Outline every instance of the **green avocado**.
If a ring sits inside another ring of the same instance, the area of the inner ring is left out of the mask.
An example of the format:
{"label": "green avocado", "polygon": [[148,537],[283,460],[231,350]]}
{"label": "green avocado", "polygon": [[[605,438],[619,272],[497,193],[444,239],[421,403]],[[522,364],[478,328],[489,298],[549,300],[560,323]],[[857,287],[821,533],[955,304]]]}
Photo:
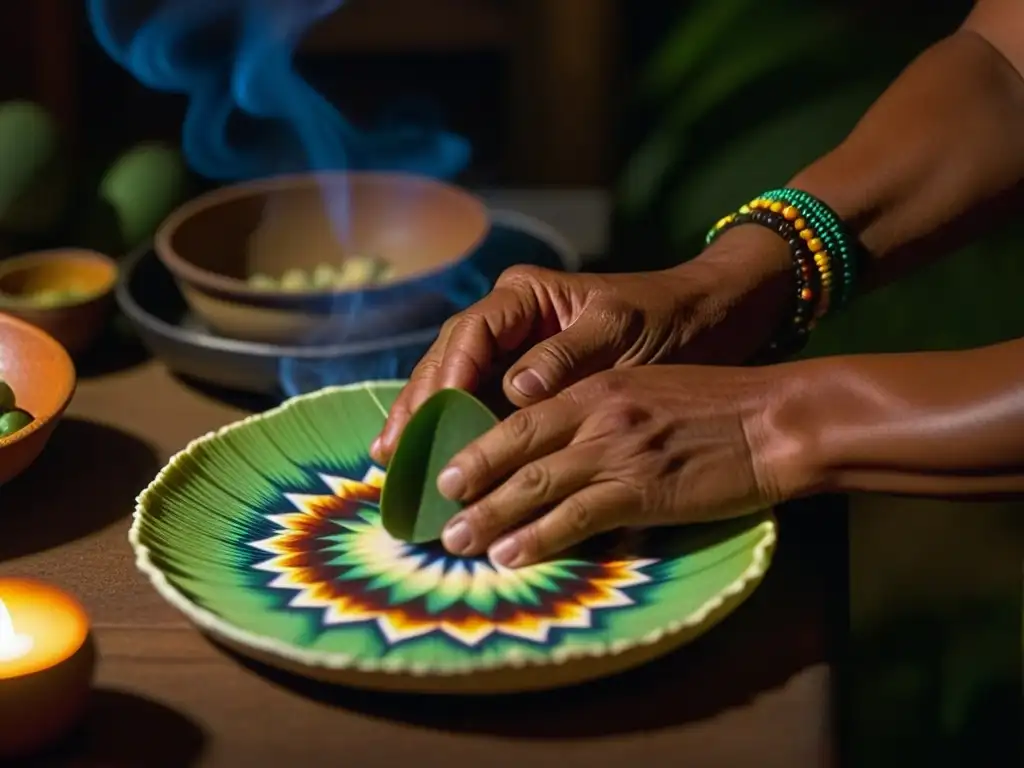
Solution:
{"label": "green avocado", "polygon": [[61,134],[56,120],[41,106],[27,101],[13,101],[0,104],[0,228],[15,234],[38,234],[54,226],[64,210],[70,179],[69,169],[63,158]]}
{"label": "green avocado", "polygon": [[111,246],[123,251],[133,250],[151,238],[165,217],[184,199],[187,183],[187,169],[179,151],[175,148],[161,143],[148,142],[137,145],[120,155],[105,173],[99,185],[98,193],[100,205],[113,220],[112,224],[119,242]]}

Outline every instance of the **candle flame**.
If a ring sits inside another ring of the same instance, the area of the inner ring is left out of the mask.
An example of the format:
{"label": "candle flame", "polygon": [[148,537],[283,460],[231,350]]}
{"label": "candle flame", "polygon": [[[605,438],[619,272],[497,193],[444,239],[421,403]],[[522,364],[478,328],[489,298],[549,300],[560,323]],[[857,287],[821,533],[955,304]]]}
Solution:
{"label": "candle flame", "polygon": [[16,660],[30,652],[34,642],[30,636],[18,634],[15,630],[13,620],[7,607],[2,599],[0,599],[0,662]]}

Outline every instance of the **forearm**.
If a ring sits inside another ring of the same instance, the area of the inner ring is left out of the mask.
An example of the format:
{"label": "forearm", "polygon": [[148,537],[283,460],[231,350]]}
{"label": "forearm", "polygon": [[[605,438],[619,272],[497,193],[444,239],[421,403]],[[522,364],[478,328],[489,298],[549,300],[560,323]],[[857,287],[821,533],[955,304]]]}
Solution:
{"label": "forearm", "polygon": [[929,496],[987,496],[1024,495],[1024,343],[1024,339],[969,351],[827,358],[780,366],[781,396],[766,414],[767,434],[776,436],[766,453],[786,469],[779,476],[796,477],[794,492],[877,492]]}
{"label": "forearm", "polygon": [[[937,43],[917,58],[881,96],[838,147],[795,175],[788,184],[822,199],[849,224],[869,252],[860,281],[864,289],[884,283],[946,252],[1002,216],[1007,207],[1020,203],[1024,168],[1024,4],[1020,0],[981,0],[959,32]],[[744,280],[779,283],[788,262],[784,245],[742,226],[726,234],[683,269],[733,279],[739,271]]]}
{"label": "forearm", "polygon": [[949,251],[962,240],[976,235],[1017,202],[1024,174],[1024,79],[1011,61],[1019,58],[1020,43],[1003,35],[1006,29],[1016,27],[1018,37],[1024,34],[1024,5],[1011,8],[1009,0],[990,0],[980,4],[963,29],[920,55],[879,99],[840,146],[796,175],[789,185],[811,193],[831,206],[856,232],[870,254],[862,280],[865,287],[881,284]]}
{"label": "forearm", "polygon": [[[841,145],[796,175],[789,183],[827,202],[851,227],[869,252],[859,279],[862,291],[889,281],[928,260],[938,258],[1003,215],[1007,207],[1021,202],[1024,182],[1024,0],[981,0],[960,31],[932,47],[911,64],[864,116]],[[767,343],[792,311],[791,256],[784,240],[759,226],[740,226],[725,233],[699,256],[673,270],[707,293],[703,313],[734,328],[738,360]]]}

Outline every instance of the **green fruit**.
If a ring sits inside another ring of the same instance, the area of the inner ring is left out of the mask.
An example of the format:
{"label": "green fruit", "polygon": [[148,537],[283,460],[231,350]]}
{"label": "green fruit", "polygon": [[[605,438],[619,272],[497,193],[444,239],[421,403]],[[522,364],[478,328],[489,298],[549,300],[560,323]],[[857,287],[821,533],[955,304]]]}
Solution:
{"label": "green fruit", "polygon": [[16,433],[28,426],[34,421],[33,416],[22,410],[13,410],[0,415],[0,438],[7,437]]}
{"label": "green fruit", "polygon": [[160,143],[143,143],[124,152],[110,167],[100,182],[98,194],[101,201],[113,214],[121,248],[125,250],[133,250],[152,237],[161,222],[184,199],[187,176],[186,166],[177,149]]}
{"label": "green fruit", "polygon": [[16,397],[12,387],[0,378],[0,413],[10,411],[16,407]]}
{"label": "green fruit", "polygon": [[54,225],[63,211],[70,177],[62,157],[60,132],[56,120],[42,107],[31,102],[13,101],[0,105],[0,227],[19,234],[34,234],[44,231]]}

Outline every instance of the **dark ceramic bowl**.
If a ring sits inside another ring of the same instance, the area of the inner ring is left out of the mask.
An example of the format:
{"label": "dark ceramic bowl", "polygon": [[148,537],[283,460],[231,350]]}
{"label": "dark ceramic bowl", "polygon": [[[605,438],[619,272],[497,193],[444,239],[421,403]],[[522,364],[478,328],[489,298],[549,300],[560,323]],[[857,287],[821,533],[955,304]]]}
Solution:
{"label": "dark ceramic bowl", "polygon": [[[305,344],[314,339],[369,339],[417,330],[435,323],[453,304],[466,305],[479,298],[481,287],[459,265],[481,245],[491,224],[483,201],[459,188],[423,177],[380,173],[337,173],[283,177],[225,187],[191,200],[168,217],[155,236],[155,251],[175,278],[188,305],[208,327],[226,338],[284,345]],[[339,266],[348,258],[377,257],[388,265],[390,274],[384,283],[357,290],[312,289],[296,291],[256,287],[247,281],[255,275],[283,276],[289,269],[311,274],[320,265]]]}
{"label": "dark ceramic bowl", "polygon": [[[123,264],[116,296],[121,308],[149,350],[177,374],[208,385],[262,395],[289,395],[310,392],[323,386],[378,379],[405,379],[437,335],[438,327],[376,340],[318,345],[277,345],[228,339],[213,333],[191,312],[174,279],[152,250],[142,250],[129,257]],[[494,214],[495,225],[485,243],[470,257],[471,268],[490,284],[504,269],[518,262],[574,272],[579,266],[578,255],[548,226],[520,214],[500,212]]]}

